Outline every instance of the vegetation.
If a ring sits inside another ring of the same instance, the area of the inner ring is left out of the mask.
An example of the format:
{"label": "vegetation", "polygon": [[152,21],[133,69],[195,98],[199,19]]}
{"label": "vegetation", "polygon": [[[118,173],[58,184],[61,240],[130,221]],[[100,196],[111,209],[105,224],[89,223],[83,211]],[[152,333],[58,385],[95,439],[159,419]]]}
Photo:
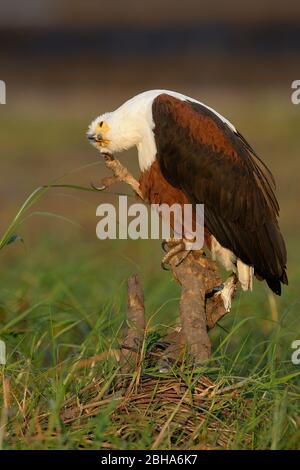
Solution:
{"label": "vegetation", "polygon": [[[85,151],[94,158],[93,149],[88,149],[84,141],[73,137],[81,134],[88,119],[86,115],[71,128],[68,121],[55,122],[50,113],[42,119],[24,120],[20,129],[22,146],[10,142],[15,124],[14,116],[7,116],[6,127],[0,129],[2,150],[10,153],[10,168],[3,167],[3,187],[23,170],[26,183],[21,194],[17,191],[17,180],[11,194],[11,206],[4,210],[2,224],[0,291],[0,339],[6,342],[7,364],[0,366],[0,447],[4,449],[36,449],[113,448],[120,449],[161,448],[298,449],[300,440],[300,368],[291,362],[293,340],[299,339],[300,325],[299,307],[300,253],[295,234],[298,222],[295,218],[297,203],[294,181],[297,176],[297,145],[292,136],[298,133],[298,117],[282,108],[280,116],[274,112],[272,102],[266,99],[264,107],[254,101],[249,107],[247,117],[241,113],[238,119],[251,137],[251,130],[269,123],[273,133],[263,135],[257,147],[273,158],[271,166],[275,174],[279,176],[284,230],[288,239],[290,287],[285,288],[281,298],[272,297],[264,284],[256,282],[253,293],[238,293],[231,313],[221,321],[211,334],[214,352],[210,363],[202,368],[193,367],[188,358],[168,374],[161,374],[143,355],[140,367],[142,382],[138,386],[135,374],[128,379],[133,384],[120,409],[120,384],[124,377],[117,360],[117,352],[126,316],[126,278],[134,272],[139,273],[145,292],[148,332],[145,354],[150,350],[154,333],[156,340],[176,323],[180,290],[169,274],[160,269],[161,248],[158,242],[126,241],[100,242],[95,239],[95,206],[108,196],[67,189],[42,189],[33,195],[8,231],[4,230],[4,224],[15,211],[16,201],[22,199],[25,190],[46,183],[62,171],[84,164],[78,153]],[[68,183],[88,187],[96,172],[89,167],[86,172],[71,174],[58,184]],[[66,219],[84,224],[85,230],[67,224]],[[24,153],[33,156],[28,165],[21,166]],[[39,157],[43,153],[48,165],[42,172]],[[34,145],[33,135],[42,135],[47,148],[38,140]],[[290,156],[288,165],[281,159],[284,150]],[[80,420],[76,416],[93,401]],[[54,213],[64,220],[56,220],[48,216]],[[258,123],[252,116],[261,116]],[[25,218],[26,224],[18,225]]]}

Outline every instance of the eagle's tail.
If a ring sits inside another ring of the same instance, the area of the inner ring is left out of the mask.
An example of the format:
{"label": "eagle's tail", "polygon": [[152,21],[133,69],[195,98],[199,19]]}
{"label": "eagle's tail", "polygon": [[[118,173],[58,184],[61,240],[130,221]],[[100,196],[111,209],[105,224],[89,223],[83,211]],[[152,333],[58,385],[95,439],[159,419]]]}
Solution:
{"label": "eagle's tail", "polygon": [[266,281],[271,290],[276,294],[280,296],[281,294],[281,283],[288,285],[288,279],[286,269],[286,267],[284,267],[281,275],[280,278],[276,278],[274,277],[270,278],[266,278]]}

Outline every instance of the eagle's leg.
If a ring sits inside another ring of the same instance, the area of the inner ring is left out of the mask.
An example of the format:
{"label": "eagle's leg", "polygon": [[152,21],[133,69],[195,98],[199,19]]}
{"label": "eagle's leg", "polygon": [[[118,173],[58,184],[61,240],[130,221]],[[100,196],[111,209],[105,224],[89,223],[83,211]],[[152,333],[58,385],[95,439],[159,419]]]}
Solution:
{"label": "eagle's leg", "polygon": [[115,159],[113,155],[108,153],[103,153],[105,161],[106,167],[113,172],[113,176],[102,179],[102,189],[106,188],[117,182],[122,182],[127,183],[142,200],[144,199],[143,195],[140,189],[140,185],[138,181],[134,177],[127,169],[127,168],[122,165],[119,160]]}
{"label": "eagle's leg", "polygon": [[[161,260],[161,264],[162,268],[166,270],[169,264],[171,259],[178,254],[182,253],[180,259],[177,264],[181,263],[188,255],[191,251],[191,246],[192,241],[185,239],[172,238],[163,241],[162,246],[163,249],[166,253]],[[169,249],[167,252],[166,248],[167,246]]]}

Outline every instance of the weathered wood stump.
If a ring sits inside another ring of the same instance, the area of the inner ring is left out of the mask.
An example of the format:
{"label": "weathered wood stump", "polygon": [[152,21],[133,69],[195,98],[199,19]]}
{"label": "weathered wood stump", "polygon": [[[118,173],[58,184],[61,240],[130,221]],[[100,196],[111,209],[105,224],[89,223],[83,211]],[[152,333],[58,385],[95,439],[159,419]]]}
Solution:
{"label": "weathered wood stump", "polygon": [[186,345],[194,358],[199,362],[204,362],[209,358],[211,351],[211,344],[208,334],[208,330],[214,327],[217,321],[226,314],[225,308],[222,298],[217,294],[212,295],[213,289],[222,283],[218,272],[216,263],[207,257],[203,251],[193,251],[181,261],[179,256],[173,258],[170,262],[174,278],[180,283],[181,287],[180,312],[181,330],[179,334],[183,337],[178,342]]}

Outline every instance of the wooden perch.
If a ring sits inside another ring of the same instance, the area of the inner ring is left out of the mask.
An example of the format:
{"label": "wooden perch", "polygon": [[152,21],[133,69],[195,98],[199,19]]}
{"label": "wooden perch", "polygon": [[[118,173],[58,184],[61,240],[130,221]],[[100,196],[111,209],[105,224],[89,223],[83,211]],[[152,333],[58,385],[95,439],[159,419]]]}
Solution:
{"label": "wooden perch", "polygon": [[[223,301],[220,295],[210,295],[213,289],[222,283],[218,272],[216,263],[207,257],[203,251],[191,251],[181,262],[180,255],[173,257],[170,262],[174,278],[181,284],[180,315],[181,329],[178,333],[177,343],[182,349],[182,345],[187,344],[193,357],[200,363],[205,361],[209,358],[211,351],[211,344],[208,334],[208,330],[213,328],[219,319],[223,317],[226,313]],[[169,350],[165,351],[173,360],[180,351],[173,350],[175,345],[171,344]]]}
{"label": "wooden perch", "polygon": [[[216,263],[205,255],[203,250],[191,251],[188,255],[180,253],[172,257],[169,263],[174,277],[181,286],[180,315],[181,329],[169,336],[170,344],[166,351],[167,356],[174,360],[178,359],[186,346],[197,362],[203,363],[209,358],[211,351],[211,345],[208,334],[208,330],[213,328],[218,321],[227,313],[220,292],[213,294],[213,289],[223,283],[218,272]],[[128,362],[136,362],[144,333],[145,327],[143,294],[137,278],[134,276],[128,279],[128,315],[129,327],[123,345],[123,357]],[[105,165],[113,172],[113,176],[102,180],[103,187],[108,187],[117,182],[126,182],[140,198],[144,200],[139,187],[139,183],[121,163],[111,155],[105,155]]]}
{"label": "wooden perch", "polygon": [[122,350],[120,358],[123,364],[123,369],[124,371],[136,368],[140,359],[140,353],[144,339],[145,331],[145,319],[144,296],[137,275],[133,275],[128,278],[127,285],[127,327],[122,346]]}

